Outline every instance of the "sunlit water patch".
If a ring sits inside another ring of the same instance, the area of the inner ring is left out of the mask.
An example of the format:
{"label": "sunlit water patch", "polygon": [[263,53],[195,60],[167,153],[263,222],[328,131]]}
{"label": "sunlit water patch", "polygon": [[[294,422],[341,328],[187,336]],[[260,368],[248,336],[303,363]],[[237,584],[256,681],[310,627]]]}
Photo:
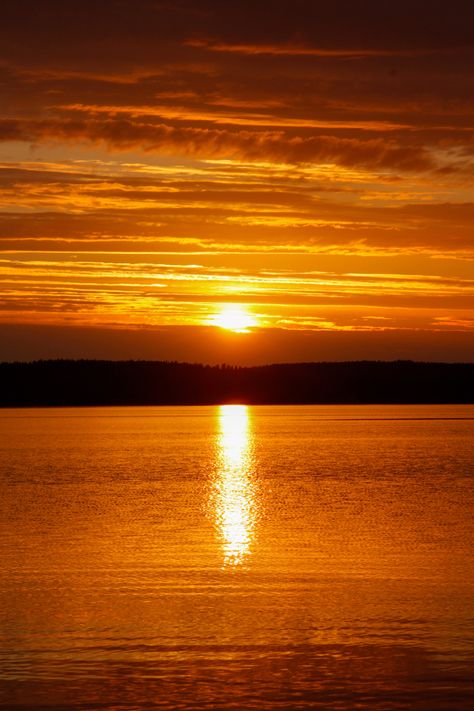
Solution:
{"label": "sunlit water patch", "polygon": [[208,710],[341,709],[463,711],[473,705],[474,627],[472,558],[473,528],[474,408],[469,406],[226,407],[0,410],[1,511],[0,520],[0,705],[6,709],[163,709]]}
{"label": "sunlit water patch", "polygon": [[246,405],[224,405],[219,408],[219,430],[215,475],[213,483],[214,491],[211,497],[211,512],[215,519],[222,541],[224,563],[228,565],[240,565],[250,552],[256,517],[257,499],[254,466],[252,451],[252,437],[249,409]]}

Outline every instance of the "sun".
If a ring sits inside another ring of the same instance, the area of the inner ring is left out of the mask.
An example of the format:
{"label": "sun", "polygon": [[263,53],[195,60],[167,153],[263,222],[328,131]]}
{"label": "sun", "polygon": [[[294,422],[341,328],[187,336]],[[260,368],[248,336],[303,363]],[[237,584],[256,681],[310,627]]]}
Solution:
{"label": "sun", "polygon": [[247,310],[244,306],[233,304],[225,304],[221,306],[219,313],[211,320],[211,323],[224,329],[239,333],[248,333],[251,327],[256,325],[255,319]]}

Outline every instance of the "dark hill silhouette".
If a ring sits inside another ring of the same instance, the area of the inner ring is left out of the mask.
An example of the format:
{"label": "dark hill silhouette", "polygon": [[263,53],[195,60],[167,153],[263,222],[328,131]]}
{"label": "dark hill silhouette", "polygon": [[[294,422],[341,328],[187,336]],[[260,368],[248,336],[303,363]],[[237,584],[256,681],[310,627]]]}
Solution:
{"label": "dark hill silhouette", "polygon": [[210,404],[237,402],[258,404],[365,403],[474,403],[474,363],[456,364],[402,361],[384,362],[373,361],[279,364],[255,367],[213,366],[175,362],[135,361],[49,360],[27,363],[0,363],[0,407],[47,406]]}

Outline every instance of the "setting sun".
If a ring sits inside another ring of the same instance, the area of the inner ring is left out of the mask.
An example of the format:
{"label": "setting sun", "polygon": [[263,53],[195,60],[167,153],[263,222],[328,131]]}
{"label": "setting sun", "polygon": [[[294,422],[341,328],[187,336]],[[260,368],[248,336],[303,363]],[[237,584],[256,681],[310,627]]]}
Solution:
{"label": "setting sun", "polygon": [[240,333],[248,333],[250,328],[256,325],[256,319],[249,313],[245,307],[235,304],[224,304],[217,315],[212,319],[211,323],[224,329]]}

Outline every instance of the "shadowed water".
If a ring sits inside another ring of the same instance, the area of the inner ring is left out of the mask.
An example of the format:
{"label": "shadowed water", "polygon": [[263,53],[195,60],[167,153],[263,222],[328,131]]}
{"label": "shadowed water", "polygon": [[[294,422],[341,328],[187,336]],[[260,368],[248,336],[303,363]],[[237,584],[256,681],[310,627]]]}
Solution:
{"label": "shadowed water", "polygon": [[0,535],[0,706],[10,709],[378,709],[465,710],[474,702],[473,536],[474,406],[310,406],[276,407],[223,406],[219,407],[113,408],[0,410],[0,453],[2,472]]}

